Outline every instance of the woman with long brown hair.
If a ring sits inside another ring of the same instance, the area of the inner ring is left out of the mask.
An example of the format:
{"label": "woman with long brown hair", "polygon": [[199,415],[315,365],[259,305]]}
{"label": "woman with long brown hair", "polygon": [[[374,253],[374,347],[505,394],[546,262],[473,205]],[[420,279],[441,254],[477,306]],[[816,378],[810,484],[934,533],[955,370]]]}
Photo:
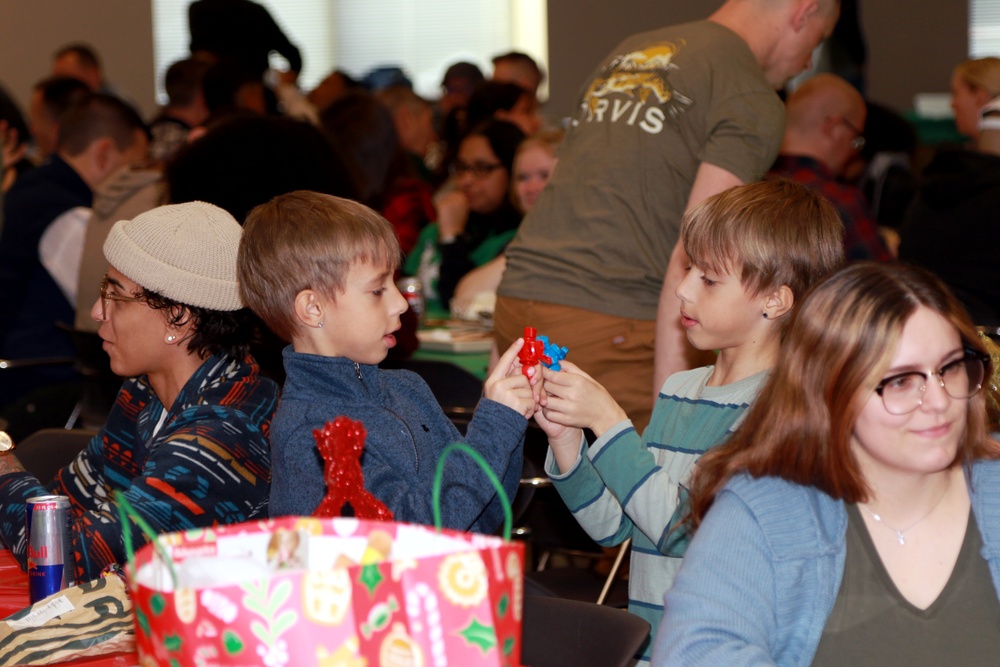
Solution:
{"label": "woman with long brown hair", "polygon": [[778,365],[734,438],[702,458],[692,485],[692,523],[698,530],[667,600],[653,664],[777,664],[781,665],[888,664],[993,664],[1000,653],[1000,461],[1000,445],[988,437],[984,386],[989,382],[991,362],[967,315],[939,280],[923,270],[906,266],[860,263],[834,274],[809,293],[791,323]]}

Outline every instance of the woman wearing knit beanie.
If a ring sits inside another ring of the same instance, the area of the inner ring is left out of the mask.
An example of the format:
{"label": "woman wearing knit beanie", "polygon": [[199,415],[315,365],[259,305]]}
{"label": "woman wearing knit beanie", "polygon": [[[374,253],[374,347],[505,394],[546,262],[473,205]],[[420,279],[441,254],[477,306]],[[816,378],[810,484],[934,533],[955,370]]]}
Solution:
{"label": "woman wearing knit beanie", "polygon": [[98,299],[91,310],[114,372],[129,378],[124,384],[105,425],[73,463],[61,470],[46,488],[24,470],[13,453],[0,454],[0,538],[25,567],[24,511],[27,498],[48,493],[70,496],[77,581],[95,578],[107,564],[125,561],[122,530],[128,529],[137,545],[146,540],[133,522],[123,527],[112,500],[115,489],[121,492],[157,533],[267,517],[270,476],[267,430],[277,402],[278,386],[262,376],[248,349],[252,329],[237,288],[236,259],[242,228],[228,212],[210,204],[197,202],[158,207],[131,220],[116,222],[103,247],[109,265]]}

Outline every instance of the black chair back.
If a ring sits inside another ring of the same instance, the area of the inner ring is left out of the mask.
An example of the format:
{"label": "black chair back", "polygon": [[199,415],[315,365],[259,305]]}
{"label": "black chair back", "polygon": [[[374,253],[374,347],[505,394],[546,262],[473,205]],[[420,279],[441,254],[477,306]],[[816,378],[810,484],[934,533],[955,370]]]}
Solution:
{"label": "black chair back", "polygon": [[649,637],[650,626],[647,621],[625,611],[595,604],[565,599],[527,595],[524,599],[523,620],[522,664],[534,667],[625,667]]}
{"label": "black chair back", "polygon": [[97,432],[92,430],[75,429],[48,428],[36,432],[17,444],[16,455],[26,471],[36,477],[41,484],[46,485],[52,480],[60,469],[72,462],[87,445]]}
{"label": "black chair back", "polygon": [[445,413],[450,417],[454,415],[471,414],[481,398],[484,383],[473,374],[454,364],[444,361],[407,359],[403,360],[388,359],[379,366],[389,369],[405,369],[417,373],[427,384]]}

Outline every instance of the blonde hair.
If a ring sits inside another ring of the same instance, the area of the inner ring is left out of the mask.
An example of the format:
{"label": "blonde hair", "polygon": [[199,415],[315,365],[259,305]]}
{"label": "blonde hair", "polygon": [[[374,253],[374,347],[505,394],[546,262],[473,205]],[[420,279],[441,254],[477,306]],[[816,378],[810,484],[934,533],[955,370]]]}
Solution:
{"label": "blonde hair", "polygon": [[543,129],[528,137],[522,141],[518,148],[518,154],[527,149],[533,147],[541,147],[546,149],[551,155],[555,156],[558,148],[565,136],[565,132],[560,129]]}
{"label": "blonde hair", "polygon": [[974,91],[981,90],[987,93],[990,99],[1000,95],[1000,57],[985,57],[976,59],[968,59],[962,62],[955,68],[954,73],[958,75],[961,80]]}
{"label": "blonde hair", "polygon": [[525,212],[516,191],[518,167],[523,154],[533,148],[543,148],[551,157],[556,158],[558,148],[565,136],[565,132],[560,129],[543,129],[524,139],[519,145],[515,154],[509,188],[510,200],[518,210]]}
{"label": "blonde hair", "polygon": [[293,303],[299,292],[310,288],[332,300],[344,291],[347,275],[352,263],[368,263],[394,271],[399,265],[401,254],[396,234],[389,222],[367,207],[353,201],[311,191],[297,191],[279,196],[253,209],[246,219],[238,255],[238,273],[241,295],[245,303],[283,340],[290,341],[297,327]]}
{"label": "blonde hair", "polygon": [[692,263],[703,269],[738,274],[743,286],[754,295],[759,295],[786,285],[798,301],[813,283],[841,266],[844,262],[843,227],[838,211],[819,193],[787,179],[773,179],[732,188],[709,198],[688,212],[682,220],[681,241]]}

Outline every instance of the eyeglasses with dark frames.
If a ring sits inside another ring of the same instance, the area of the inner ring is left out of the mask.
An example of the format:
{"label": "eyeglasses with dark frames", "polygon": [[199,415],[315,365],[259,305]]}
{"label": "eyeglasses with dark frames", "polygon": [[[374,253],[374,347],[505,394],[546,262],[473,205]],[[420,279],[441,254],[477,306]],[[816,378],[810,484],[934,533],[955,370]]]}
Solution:
{"label": "eyeglasses with dark frames", "polygon": [[894,415],[903,415],[914,411],[923,404],[923,398],[931,375],[936,376],[940,385],[952,399],[969,399],[981,390],[984,379],[989,356],[973,350],[967,350],[962,357],[946,364],[936,371],[929,373],[915,371],[893,375],[882,380],[874,390],[880,396],[887,411]]}
{"label": "eyeglasses with dark frames", "polygon": [[469,172],[477,180],[486,178],[497,169],[503,168],[503,164],[499,163],[495,163],[475,162],[471,164],[460,161],[456,161],[451,166],[450,170],[453,175],[457,177]]}
{"label": "eyeglasses with dark frames", "polygon": [[141,302],[145,301],[145,297],[141,296],[127,296],[114,293],[110,291],[111,284],[108,275],[105,274],[100,285],[101,308],[102,321],[107,319],[106,312],[109,301],[128,302]]}

